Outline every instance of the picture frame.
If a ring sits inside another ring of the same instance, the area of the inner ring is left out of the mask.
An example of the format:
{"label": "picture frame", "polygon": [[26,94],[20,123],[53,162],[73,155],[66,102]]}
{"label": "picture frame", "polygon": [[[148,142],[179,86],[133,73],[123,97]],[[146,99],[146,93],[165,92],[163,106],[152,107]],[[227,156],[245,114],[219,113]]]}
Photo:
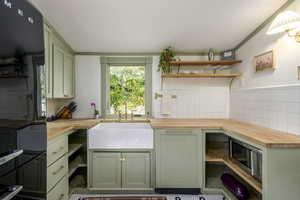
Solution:
{"label": "picture frame", "polygon": [[277,67],[276,66],[275,51],[273,50],[269,51],[268,51],[259,55],[255,56],[254,57],[253,61],[254,69],[255,72],[259,72],[270,69],[273,70]]}

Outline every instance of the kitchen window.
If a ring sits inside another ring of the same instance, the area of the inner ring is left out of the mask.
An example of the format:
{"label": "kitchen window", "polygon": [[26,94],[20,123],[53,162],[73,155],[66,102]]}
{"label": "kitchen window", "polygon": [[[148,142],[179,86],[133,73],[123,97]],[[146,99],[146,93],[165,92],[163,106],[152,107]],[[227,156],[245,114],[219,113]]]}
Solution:
{"label": "kitchen window", "polygon": [[132,115],[135,118],[141,117],[139,118],[149,117],[151,114],[151,107],[152,89],[151,85],[152,73],[152,57],[101,57],[102,81],[102,113],[105,118],[118,118],[121,113],[123,119],[127,112],[127,118],[130,119]]}

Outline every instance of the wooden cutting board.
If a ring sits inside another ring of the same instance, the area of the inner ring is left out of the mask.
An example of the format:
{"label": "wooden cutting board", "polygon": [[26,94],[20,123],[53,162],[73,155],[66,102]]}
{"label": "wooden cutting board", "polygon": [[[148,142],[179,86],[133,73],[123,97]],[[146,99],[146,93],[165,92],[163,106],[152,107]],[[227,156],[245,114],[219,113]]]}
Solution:
{"label": "wooden cutting board", "polygon": [[163,196],[156,196],[158,197],[152,196],[153,197],[149,196],[135,196],[129,197],[131,196],[125,197],[121,197],[121,196],[119,197],[91,197],[81,199],[83,200],[167,200],[167,198]]}

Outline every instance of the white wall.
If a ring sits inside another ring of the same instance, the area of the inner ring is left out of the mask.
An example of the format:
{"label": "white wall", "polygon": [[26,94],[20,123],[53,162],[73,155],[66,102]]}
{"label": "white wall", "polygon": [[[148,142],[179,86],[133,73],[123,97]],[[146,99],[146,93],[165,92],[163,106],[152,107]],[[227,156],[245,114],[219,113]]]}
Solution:
{"label": "white wall", "polygon": [[[168,118],[227,118],[229,115],[229,79],[206,79],[208,78],[201,79],[197,78],[189,79],[165,79],[162,84],[160,74],[157,70],[158,65],[159,61],[159,57],[155,56],[153,59],[153,116],[157,118],[167,117]],[[155,93],[171,95],[175,95],[178,97],[173,100],[172,114],[167,116],[161,114],[161,99],[154,99]],[[183,60],[192,60],[207,59],[207,57],[189,56],[185,56],[183,57],[179,57]],[[193,67],[187,66],[182,70],[204,70],[208,72],[212,70],[207,70],[207,68],[201,69],[198,67]],[[177,71],[177,68],[173,69]]]}
{"label": "white wall", "polygon": [[[233,88],[231,95],[230,117],[239,120],[265,126],[279,130],[300,135],[300,82],[298,79],[297,67],[300,66],[300,43],[296,43],[294,38],[289,37],[285,34],[271,35],[266,35],[269,24],[253,38],[249,41],[237,51],[237,57],[243,61],[243,63],[235,67],[234,71],[244,75],[233,84]],[[276,52],[276,56],[277,66],[276,70],[272,70],[255,73],[252,64],[253,57],[267,51],[272,50],[273,48]],[[300,14],[300,2],[296,1],[287,9],[295,11]]]}
{"label": "white wall", "polygon": [[76,66],[76,97],[74,100],[78,105],[77,110],[74,114],[73,118],[89,118],[93,117],[93,111],[91,107],[91,102],[95,102],[98,110],[100,110],[101,106],[101,73],[100,56],[76,56],[75,60]]}
{"label": "white wall", "polygon": [[[163,91],[162,89],[160,72],[157,72],[157,68],[159,61],[159,56],[153,56],[153,81],[152,79],[153,86],[153,116],[158,118],[162,117],[177,118],[227,118],[229,114],[229,79],[173,79],[165,80],[163,84]],[[100,70],[100,56],[76,56],[76,101],[78,105],[78,110],[74,114],[74,118],[88,118],[93,116],[90,104],[93,101],[97,103],[98,110],[100,109],[101,89]],[[177,99],[173,103],[173,111],[171,115],[167,116],[161,116],[161,99],[154,100],[155,93],[164,94],[176,95]],[[206,59],[202,57],[193,56],[191,57],[182,57],[182,59],[191,60]],[[197,69],[197,67],[187,67],[187,69]]]}

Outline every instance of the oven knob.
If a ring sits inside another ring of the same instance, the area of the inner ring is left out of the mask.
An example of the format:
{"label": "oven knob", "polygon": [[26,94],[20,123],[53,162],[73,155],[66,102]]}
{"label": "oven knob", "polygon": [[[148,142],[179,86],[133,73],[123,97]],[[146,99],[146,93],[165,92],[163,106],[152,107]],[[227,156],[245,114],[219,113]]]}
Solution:
{"label": "oven knob", "polygon": [[203,197],[199,197],[199,200],[207,200]]}
{"label": "oven knob", "polygon": [[181,198],[179,197],[175,197],[175,200],[181,200]]}

